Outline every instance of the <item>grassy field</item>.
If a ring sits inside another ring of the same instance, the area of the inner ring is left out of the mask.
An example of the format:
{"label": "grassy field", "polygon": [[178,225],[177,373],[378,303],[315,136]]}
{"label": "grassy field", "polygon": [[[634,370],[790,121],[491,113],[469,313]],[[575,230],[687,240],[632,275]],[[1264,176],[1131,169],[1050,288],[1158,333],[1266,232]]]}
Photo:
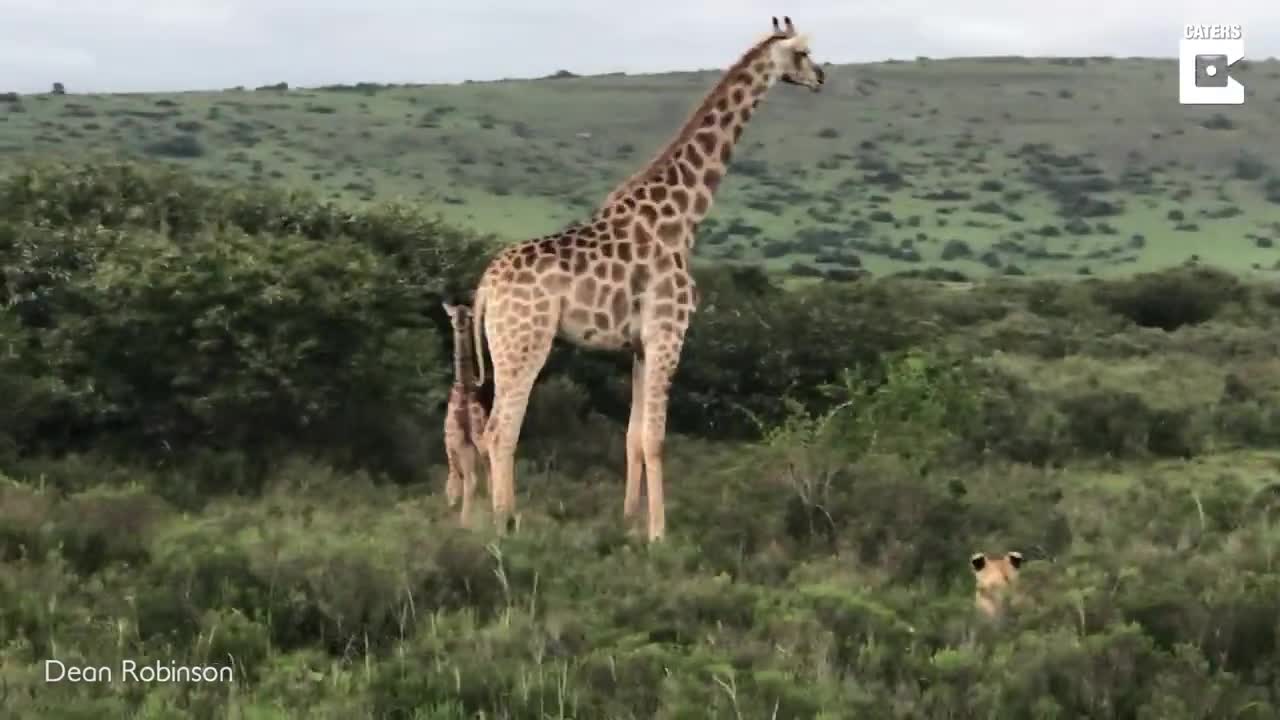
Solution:
{"label": "grassy field", "polygon": [[[755,262],[802,277],[864,269],[877,273],[937,267],[968,274],[1122,274],[1179,264],[1194,259],[1239,271],[1276,274],[1280,262],[1280,61],[1255,63],[1240,74],[1250,93],[1243,107],[1184,107],[1177,104],[1174,60],[989,58],[832,66],[828,91],[816,96],[784,87],[774,92],[747,133],[698,248],[701,259]],[[403,198],[439,212],[448,220],[511,241],[556,230],[587,212],[617,182],[650,157],[714,81],[716,71],[656,75],[573,77],[438,86],[231,90],[169,94],[37,95],[0,100],[0,156],[6,166],[23,157],[145,156],[186,166],[205,177],[232,183],[270,181],[353,203]]]}
{"label": "grassy field", "polygon": [[[264,189],[225,188],[138,163],[39,162],[0,180],[0,711],[5,719],[258,720],[842,720],[849,718],[1268,720],[1280,716],[1280,298],[1276,285],[1201,266],[1121,278],[981,278],[962,287],[913,277],[871,277],[782,289],[757,268],[704,267],[697,277],[702,300],[672,391],[665,456],[668,538],[653,546],[622,519],[629,358],[556,349],[533,393],[518,452],[519,531],[498,536],[481,501],[476,526],[463,529],[444,498],[443,407],[454,377],[441,296],[473,284],[491,246],[410,206],[336,207]],[[975,612],[971,552],[1023,552],[1017,605],[993,624]],[[230,668],[231,682],[131,681],[123,663]],[[45,661],[114,670],[111,682],[47,681]]]}

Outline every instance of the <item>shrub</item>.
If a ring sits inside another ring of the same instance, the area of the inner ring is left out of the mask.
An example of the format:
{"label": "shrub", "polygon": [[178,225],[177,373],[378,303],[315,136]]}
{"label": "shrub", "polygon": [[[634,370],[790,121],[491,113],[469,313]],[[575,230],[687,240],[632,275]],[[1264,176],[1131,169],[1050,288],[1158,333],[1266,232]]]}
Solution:
{"label": "shrub", "polygon": [[1273,176],[1266,181],[1263,189],[1265,198],[1270,202],[1280,204],[1280,176]]}
{"label": "shrub", "polygon": [[1241,180],[1252,181],[1261,179],[1267,175],[1270,169],[1267,163],[1256,156],[1242,153],[1233,160],[1232,169],[1234,177]]}
{"label": "shrub", "polygon": [[1213,318],[1220,308],[1228,302],[1239,301],[1243,296],[1239,281],[1233,276],[1224,272],[1206,268],[1191,268],[1139,275],[1132,280],[1119,281],[1100,286],[1098,291],[1100,301],[1116,313],[1143,327],[1154,327],[1169,331],[1188,325],[1203,323]]}
{"label": "shrub", "polygon": [[[443,397],[444,364],[433,375],[404,370],[439,354],[440,336],[418,293],[446,275],[435,270],[457,262],[472,269],[485,250],[462,236],[442,232],[433,246],[433,222],[394,208],[352,216],[296,197],[219,195],[182,181],[122,167],[12,176],[1,190],[11,221],[0,221],[0,251],[7,269],[5,286],[22,333],[37,332],[42,350],[24,361],[26,372],[57,379],[25,411],[17,436],[52,448],[111,440],[118,447],[144,447],[160,441],[174,448],[195,444],[266,448],[297,432],[324,444],[341,437],[344,452],[365,453],[349,441],[386,443],[388,431],[355,432],[375,409],[386,419],[399,414],[422,417]],[[58,197],[37,201],[38,182],[66,188]],[[86,219],[99,227],[91,232],[80,228]]]}
{"label": "shrub", "polygon": [[1215,113],[1201,123],[1204,128],[1211,130],[1230,130],[1235,128],[1235,123],[1227,116],[1221,113]]}
{"label": "shrub", "polygon": [[191,134],[184,134],[148,144],[145,149],[148,154],[155,156],[181,158],[186,159],[202,157],[205,153],[205,149],[197,137]]}

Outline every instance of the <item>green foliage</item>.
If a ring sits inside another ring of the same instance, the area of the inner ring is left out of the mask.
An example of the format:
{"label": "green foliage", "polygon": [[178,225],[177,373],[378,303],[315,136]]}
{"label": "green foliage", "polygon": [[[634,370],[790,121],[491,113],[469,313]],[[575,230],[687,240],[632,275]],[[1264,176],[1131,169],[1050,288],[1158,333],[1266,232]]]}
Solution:
{"label": "green foliage", "polygon": [[[927,274],[788,288],[757,268],[697,268],[701,299],[675,381],[665,459],[669,539],[652,547],[629,535],[621,522],[628,359],[558,348],[535,390],[518,452],[519,532],[497,538],[481,501],[475,528],[463,529],[443,500],[439,424],[451,369],[439,298],[469,288],[491,245],[396,204],[356,211],[269,189],[216,190],[171,171],[122,164],[27,168],[0,187],[0,590],[0,686],[6,717],[401,718],[1274,717],[1280,709],[1280,410],[1276,289],[1208,269],[1181,269],[1127,279],[1067,281],[1015,278],[970,284]],[[119,666],[122,659],[231,666],[235,684],[46,684],[43,659]],[[974,614],[969,553],[1018,549],[1026,556],[1016,602],[996,624]]]}
{"label": "green foliage", "polygon": [[1184,325],[1201,323],[1211,319],[1223,305],[1242,297],[1238,279],[1230,274],[1209,269],[1193,268],[1140,276],[1130,283],[1114,283],[1102,286],[1099,291],[1103,301],[1115,311],[1141,326],[1173,330]]}
{"label": "green foliage", "polygon": [[207,152],[197,136],[189,133],[185,133],[170,138],[154,142],[146,147],[148,154],[155,156],[187,159],[201,157]]}
{"label": "green foliage", "polygon": [[848,465],[871,453],[888,453],[916,459],[922,466],[932,460],[939,451],[960,437],[957,431],[976,411],[976,396],[962,371],[920,351],[910,351],[885,361],[883,368],[877,368],[879,380],[873,380],[871,371],[844,371],[839,385],[827,388],[837,404],[816,417],[807,415],[803,406],[793,401],[789,403],[791,414],[784,422],[764,433],[764,445],[781,450],[805,450],[816,444],[838,449],[837,465]]}
{"label": "green foliage", "polygon": [[[926,472],[878,450],[832,484],[830,541],[819,543],[784,532],[786,487],[737,496],[737,514],[718,499],[743,471],[677,448],[676,465],[693,463],[698,480],[683,488],[683,527],[662,548],[603,543],[606,534],[583,520],[564,522],[542,514],[560,503],[589,502],[616,512],[616,490],[598,499],[575,477],[548,476],[549,503],[530,503],[524,531],[498,542],[450,528],[438,497],[406,497],[312,463],[296,463],[274,476],[263,499],[215,502],[194,516],[153,515],[133,554],[110,554],[92,571],[63,560],[81,551],[67,545],[37,557],[7,554],[0,579],[0,607],[8,666],[21,669],[46,656],[114,663],[120,658],[157,657],[192,663],[233,664],[236,687],[190,687],[183,698],[158,685],[122,697],[103,688],[47,685],[33,673],[9,673],[10,687],[40,687],[10,706],[23,717],[53,706],[137,711],[161,698],[197,715],[276,704],[280,716],[469,717],[733,717],[758,707],[782,717],[1029,715],[1168,717],[1270,717],[1280,692],[1274,659],[1278,644],[1275,527],[1259,518],[1250,484],[1171,465],[1116,489],[1090,483],[1087,476],[992,465],[977,473]],[[1025,549],[1024,602],[997,628],[976,621],[971,606],[967,552],[992,545]],[[7,493],[0,527],[44,525],[55,536],[69,534],[83,512],[116,519],[118,533],[135,521],[109,510],[127,496],[93,491],[18,506]],[[758,533],[768,542],[727,548],[724,540]],[[761,466],[749,480],[756,485],[770,476]],[[150,496],[139,488],[130,495],[135,506]]]}
{"label": "green foliage", "polygon": [[349,454],[383,450],[398,418],[425,418],[442,402],[448,372],[430,298],[445,295],[474,275],[486,249],[479,243],[396,207],[355,215],[293,195],[221,195],[171,174],[146,172],[130,166],[33,169],[0,188],[8,218],[0,221],[0,250],[5,268],[3,291],[14,318],[1,329],[15,350],[7,360],[29,380],[17,383],[20,415],[4,422],[20,442],[57,451],[103,440],[128,449],[209,446],[259,453],[309,437],[318,449],[338,440]]}

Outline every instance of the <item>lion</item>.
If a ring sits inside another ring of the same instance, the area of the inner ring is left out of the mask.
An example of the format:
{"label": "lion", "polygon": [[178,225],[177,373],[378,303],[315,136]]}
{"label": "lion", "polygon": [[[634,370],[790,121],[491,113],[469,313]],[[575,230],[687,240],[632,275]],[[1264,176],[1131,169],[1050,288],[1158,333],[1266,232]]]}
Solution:
{"label": "lion", "polygon": [[1016,551],[1010,551],[1001,556],[993,556],[978,552],[971,556],[970,563],[975,574],[976,588],[975,603],[978,610],[989,618],[994,619],[1002,615],[1012,590],[1016,584],[1019,570],[1023,562],[1023,555]]}

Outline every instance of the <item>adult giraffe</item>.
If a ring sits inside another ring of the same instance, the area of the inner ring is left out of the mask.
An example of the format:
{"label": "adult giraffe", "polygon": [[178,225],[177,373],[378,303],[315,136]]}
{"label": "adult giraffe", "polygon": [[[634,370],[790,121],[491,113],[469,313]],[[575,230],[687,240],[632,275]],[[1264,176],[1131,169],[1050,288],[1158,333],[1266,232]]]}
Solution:
{"label": "adult giraffe", "polygon": [[500,529],[505,529],[515,510],[514,455],[531,391],[557,336],[583,348],[633,352],[632,401],[627,437],[627,474],[623,517],[632,518],[639,508],[641,478],[647,477],[649,541],[664,536],[663,448],[669,391],[697,297],[689,262],[698,223],[708,214],[736,143],[763,96],[778,80],[818,91],[824,82],[824,71],[810,56],[807,38],[797,34],[789,17],[781,27],[774,17],[772,33],[754,45],[724,73],[677,134],[650,163],[611,192],[591,219],[554,234],[504,248],[488,265],[479,282],[474,301],[475,346],[481,383],[484,379],[484,339],[486,335],[493,364],[495,395],[487,430],[494,515]]}

